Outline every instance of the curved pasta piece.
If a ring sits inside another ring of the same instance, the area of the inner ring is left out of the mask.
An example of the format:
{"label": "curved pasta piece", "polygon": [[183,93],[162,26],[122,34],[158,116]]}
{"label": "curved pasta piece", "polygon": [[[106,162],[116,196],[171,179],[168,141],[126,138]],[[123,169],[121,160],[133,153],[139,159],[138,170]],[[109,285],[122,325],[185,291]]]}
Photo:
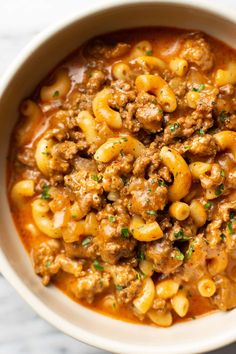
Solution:
{"label": "curved pasta piece", "polygon": [[173,91],[170,87],[165,80],[163,80],[160,76],[154,75],[139,75],[136,79],[135,84],[137,88],[138,91],[141,91],[150,92],[156,95],[157,98],[164,111],[168,112],[172,112],[176,109],[177,105],[177,103],[175,95]]}
{"label": "curved pasta piece", "polygon": [[50,172],[49,164],[50,162],[50,152],[54,144],[53,140],[51,139],[49,139],[41,138],[37,144],[35,155],[35,157],[36,163],[40,171],[46,176],[48,176]]}
{"label": "curved pasta piece", "polygon": [[156,310],[152,309],[148,311],[147,315],[152,322],[161,327],[168,327],[172,325],[173,320],[171,312],[169,311],[164,312],[160,310]]}
{"label": "curved pasta piece", "polygon": [[221,150],[228,150],[232,152],[234,159],[235,163],[236,161],[236,132],[232,131],[221,131],[221,132],[214,134],[214,137]]}
{"label": "curved pasta piece", "polygon": [[150,277],[145,279],[144,278],[143,285],[141,292],[138,297],[134,299],[133,304],[139,313],[144,314],[150,309],[153,303],[155,295],[155,287],[153,282],[151,278]]}
{"label": "curved pasta piece", "polygon": [[114,63],[112,67],[112,74],[115,79],[120,80],[127,80],[129,77],[129,73],[130,75],[131,70],[128,64],[121,62],[117,62],[119,63]]}
{"label": "curved pasta piece", "polygon": [[218,87],[229,84],[233,84],[232,85],[236,84],[236,64],[235,62],[231,62],[229,65],[227,70],[218,69],[216,72],[215,79],[215,85]]}
{"label": "curved pasta piece", "polygon": [[17,141],[19,145],[24,145],[28,143],[35,129],[37,129],[37,125],[42,117],[42,112],[39,106],[33,101],[29,99],[26,99],[22,104],[20,108],[20,113],[24,116],[22,120],[21,121],[22,123],[19,128],[17,132]]}
{"label": "curved pasta piece", "polygon": [[69,91],[71,87],[71,81],[68,75],[68,70],[64,68],[60,68],[62,69],[57,70],[55,74],[55,78],[53,83],[50,85],[46,85],[41,88],[40,94],[41,100],[45,102],[49,102],[58,99],[65,97]]}
{"label": "curved pasta piece", "polygon": [[11,198],[14,203],[17,207],[23,207],[24,205],[25,197],[30,197],[34,195],[34,186],[35,184],[33,180],[21,180],[14,185],[11,191]]}
{"label": "curved pasta piece", "polygon": [[134,238],[140,241],[145,242],[150,242],[159,239],[163,237],[163,232],[158,223],[155,221],[151,223],[145,223],[141,217],[137,216],[133,216],[130,225],[130,229]]}
{"label": "curved pasta piece", "polygon": [[46,235],[52,238],[61,238],[62,234],[61,232],[61,228],[56,228],[54,227],[53,218],[49,217],[48,213],[49,213],[50,209],[47,201],[45,200],[44,200],[37,199],[33,201],[32,206],[32,215],[35,223],[39,230]]}
{"label": "curved pasta piece", "polygon": [[169,200],[173,202],[181,199],[185,197],[188,193],[190,189],[191,185],[192,178],[191,177],[191,173],[187,164],[181,155],[177,151],[172,148],[166,147],[161,148],[160,156],[162,161],[170,170],[174,177],[174,182],[169,188],[168,192]]}
{"label": "curved pasta piece", "polygon": [[204,175],[207,172],[211,171],[212,165],[212,164],[204,162],[198,161],[196,162],[194,162],[189,165],[189,168],[193,177],[196,179],[200,179],[200,176]]}
{"label": "curved pasta piece", "polygon": [[166,69],[167,68],[167,64],[162,60],[157,57],[151,56],[139,56],[141,57],[137,57],[134,61],[134,63],[138,63],[140,65],[147,65],[151,70],[156,69],[162,70],[162,71]]}
{"label": "curved pasta piece", "polygon": [[176,57],[177,58],[174,58],[170,61],[169,66],[172,72],[178,76],[182,77],[183,76],[185,75],[188,69],[188,62],[184,59]]}
{"label": "curved pasta piece", "polygon": [[78,125],[83,132],[88,143],[91,144],[97,140],[98,134],[97,134],[95,121],[92,115],[87,111],[81,111],[78,116],[77,119],[77,121]]}
{"label": "curved pasta piece", "polygon": [[138,42],[132,49],[130,55],[131,60],[132,59],[136,58],[140,56],[144,56],[146,54],[152,53],[152,46],[150,42],[146,40],[145,40]]}
{"label": "curved pasta piece", "polygon": [[118,156],[121,151],[131,154],[136,158],[141,155],[144,149],[144,145],[136,139],[130,136],[120,136],[122,137],[112,138],[108,139],[104,144],[99,147],[94,156],[94,159],[101,162],[108,162],[112,159]]}
{"label": "curved pasta piece", "polygon": [[116,110],[111,109],[108,103],[109,99],[113,98],[112,97],[111,90],[108,88],[104,88],[102,91],[98,92],[93,100],[92,105],[94,114],[96,118],[99,122],[101,122],[105,121],[108,125],[109,126],[115,129],[120,129],[122,126],[122,120],[119,112],[114,111]]}

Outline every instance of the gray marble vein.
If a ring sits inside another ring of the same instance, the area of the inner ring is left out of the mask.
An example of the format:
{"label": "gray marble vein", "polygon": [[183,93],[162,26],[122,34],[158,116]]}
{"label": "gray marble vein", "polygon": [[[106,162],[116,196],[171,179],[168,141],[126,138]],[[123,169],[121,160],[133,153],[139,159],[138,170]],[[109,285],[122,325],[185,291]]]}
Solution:
{"label": "gray marble vein", "polygon": [[[88,346],[77,341],[65,335],[54,328],[39,317],[20,297],[2,276],[0,276],[0,354],[101,354],[106,352]],[[32,37],[49,25],[56,21],[81,9],[84,5],[88,5],[88,0],[34,0],[0,0],[0,78],[3,73],[9,64],[23,47],[27,44]],[[236,354],[236,344],[211,352],[215,354]],[[236,10],[236,0],[224,0],[225,5],[230,6]],[[93,4],[101,0],[89,0]],[[223,0],[215,0],[216,3]],[[214,0],[204,0],[209,2]]]}

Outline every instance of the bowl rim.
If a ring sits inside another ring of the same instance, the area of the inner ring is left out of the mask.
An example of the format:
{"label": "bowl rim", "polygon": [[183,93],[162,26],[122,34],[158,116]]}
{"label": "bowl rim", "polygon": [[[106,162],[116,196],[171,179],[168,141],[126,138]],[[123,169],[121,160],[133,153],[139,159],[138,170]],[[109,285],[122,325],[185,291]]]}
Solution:
{"label": "bowl rim", "polygon": [[[49,39],[55,35],[62,29],[82,19],[90,16],[97,12],[103,12],[104,10],[111,9],[133,5],[141,6],[142,4],[149,5],[155,4],[175,6],[182,6],[207,12],[215,16],[232,22],[236,24],[236,12],[218,3],[201,0],[196,1],[192,0],[108,0],[110,1],[103,0],[100,2],[86,5],[74,14],[65,17],[49,26],[38,34],[24,47],[5,71],[0,82],[0,99],[9,83],[32,52]],[[141,354],[140,348],[136,344],[129,345],[106,338],[106,340],[94,333],[88,332],[72,324],[67,320],[58,315],[39,299],[30,289],[17,274],[8,261],[4,253],[0,248],[0,270],[3,275],[18,293],[31,307],[38,315],[62,332],[82,342],[95,347],[115,353]],[[203,343],[199,343],[197,350],[201,353],[219,348],[231,343],[236,339],[236,329],[220,335],[213,339],[211,338]],[[192,345],[176,348],[175,354],[187,354],[196,353],[196,348]],[[154,347],[150,347],[148,351],[150,353],[170,354],[169,349]]]}

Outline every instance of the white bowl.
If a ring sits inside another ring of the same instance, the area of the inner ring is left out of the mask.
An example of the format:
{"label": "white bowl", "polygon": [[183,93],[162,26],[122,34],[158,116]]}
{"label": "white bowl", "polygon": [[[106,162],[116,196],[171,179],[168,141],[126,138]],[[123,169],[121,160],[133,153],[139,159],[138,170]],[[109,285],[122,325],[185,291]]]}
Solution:
{"label": "white bowl", "polygon": [[185,322],[166,329],[127,323],[104,316],[89,310],[75,303],[54,287],[45,288],[41,284],[40,280],[34,273],[28,256],[17,234],[11,216],[6,196],[6,161],[11,131],[17,118],[17,111],[20,101],[29,95],[38,83],[55,65],[83,42],[89,38],[104,32],[130,27],[161,25],[202,30],[234,46],[236,28],[235,15],[222,4],[214,9],[215,4],[207,5],[194,4],[184,1],[155,1],[121,0],[115,1],[111,0],[107,4],[91,5],[89,9],[79,13],[44,32],[34,39],[18,57],[8,71],[2,81],[0,91],[0,193],[0,270],[21,295],[35,310],[41,316],[62,331],[85,343],[117,353],[142,354],[178,354],[204,352],[228,344],[236,339],[236,314],[236,310],[216,313],[191,322]]}

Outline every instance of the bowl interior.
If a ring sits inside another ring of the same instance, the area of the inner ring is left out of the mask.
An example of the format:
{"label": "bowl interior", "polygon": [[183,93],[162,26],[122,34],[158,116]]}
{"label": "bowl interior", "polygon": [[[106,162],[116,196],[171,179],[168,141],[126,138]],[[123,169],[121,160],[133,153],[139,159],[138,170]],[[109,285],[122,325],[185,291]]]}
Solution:
{"label": "bowl interior", "polygon": [[99,34],[123,28],[145,26],[168,26],[202,30],[234,46],[236,24],[228,18],[215,14],[209,10],[171,2],[127,2],[105,8],[101,6],[98,11],[92,11],[86,15],[78,14],[78,16],[39,36],[19,57],[8,73],[0,89],[0,139],[1,143],[0,156],[0,226],[0,266],[3,273],[22,295],[34,308],[39,314],[63,331],[87,343],[118,353],[176,353],[194,353],[209,350],[232,341],[236,338],[236,331],[232,325],[232,321],[236,319],[236,311],[211,315],[195,321],[187,322],[166,329],[136,325],[115,320],[93,312],[73,302],[54,287],[46,288],[42,286],[40,280],[35,276],[28,256],[16,232],[10,213],[6,197],[6,161],[10,135],[13,126],[17,118],[18,105],[23,98],[28,96],[42,78],[62,59],[87,39]]}

